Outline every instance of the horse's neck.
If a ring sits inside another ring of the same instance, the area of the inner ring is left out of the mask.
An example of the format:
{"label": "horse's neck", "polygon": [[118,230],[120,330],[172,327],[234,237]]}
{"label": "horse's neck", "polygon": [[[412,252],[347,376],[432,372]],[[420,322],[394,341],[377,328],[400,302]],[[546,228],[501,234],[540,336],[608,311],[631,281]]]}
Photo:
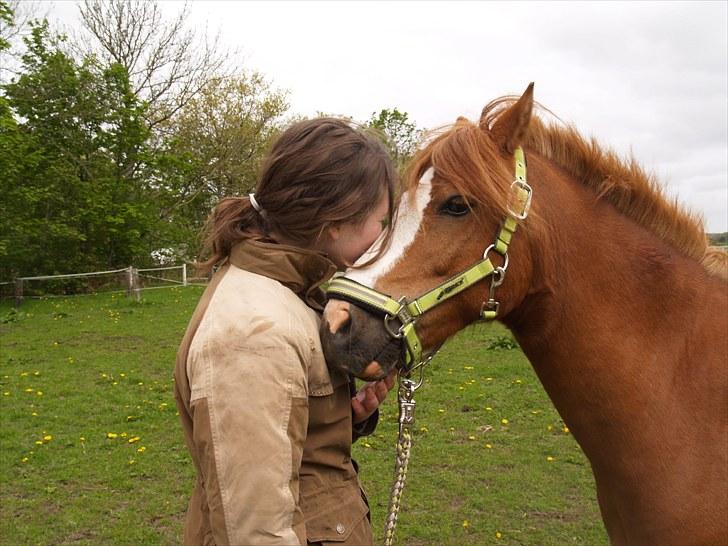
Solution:
{"label": "horse's neck", "polygon": [[[604,427],[605,423],[628,423],[643,404],[661,403],[650,398],[666,393],[660,382],[675,379],[670,367],[681,365],[678,356],[687,350],[685,321],[700,322],[699,311],[705,273],[701,267],[596,198],[589,190],[572,181],[546,188],[535,185],[534,200],[541,198],[543,204],[538,211],[550,234],[531,253],[551,253],[549,259],[535,259],[531,288],[523,303],[507,320],[557,408],[589,455],[602,449],[605,443],[622,441],[635,432],[628,426]],[[595,437],[589,432],[601,426],[605,433]],[[545,179],[556,179],[553,171],[542,173]]]}

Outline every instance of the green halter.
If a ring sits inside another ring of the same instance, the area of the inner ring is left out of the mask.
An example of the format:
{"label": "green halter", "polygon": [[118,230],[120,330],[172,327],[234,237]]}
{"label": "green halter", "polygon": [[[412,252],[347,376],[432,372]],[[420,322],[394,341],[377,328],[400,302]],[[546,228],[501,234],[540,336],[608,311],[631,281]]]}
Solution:
{"label": "green halter", "polygon": [[[494,299],[494,290],[503,282],[508,264],[508,247],[520,221],[527,217],[531,202],[532,190],[526,181],[526,164],[523,150],[519,146],[514,153],[515,165],[515,178],[511,186],[515,208],[508,207],[509,215],[504,221],[497,235],[495,242],[486,249],[481,260],[466,270],[454,276],[411,301],[405,297],[395,300],[389,296],[343,276],[332,279],[326,289],[327,297],[345,300],[365,308],[373,312],[383,314],[385,328],[393,338],[402,339],[406,348],[405,363],[405,371],[410,371],[429,359],[422,359],[422,345],[414,328],[419,317],[431,309],[463,291],[487,277],[491,277],[490,295],[488,301],[483,303],[480,315],[483,320],[493,320],[497,317],[499,302]],[[504,257],[504,265],[495,268],[488,256],[492,249]],[[398,330],[393,330],[390,324],[396,318],[400,324]]]}

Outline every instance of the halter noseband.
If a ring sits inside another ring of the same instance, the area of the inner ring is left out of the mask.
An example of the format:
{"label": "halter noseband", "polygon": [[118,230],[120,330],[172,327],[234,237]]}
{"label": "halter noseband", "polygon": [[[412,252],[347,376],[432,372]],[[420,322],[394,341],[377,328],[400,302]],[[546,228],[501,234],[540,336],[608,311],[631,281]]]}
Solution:
{"label": "halter noseband", "polygon": [[[494,320],[498,315],[499,303],[494,297],[496,288],[503,282],[508,265],[508,247],[520,221],[526,219],[531,204],[532,190],[526,181],[526,163],[523,149],[519,146],[514,152],[515,166],[515,178],[511,186],[515,210],[509,206],[508,214],[497,235],[495,242],[486,248],[482,258],[472,266],[433,288],[411,301],[404,296],[398,300],[343,276],[333,278],[326,289],[327,297],[344,300],[384,316],[384,326],[391,337],[402,340],[406,350],[404,372],[409,372],[430,360],[434,353],[423,359],[421,343],[415,329],[416,322],[421,315],[487,277],[492,277],[488,300],[481,305],[480,317],[484,320]],[[503,265],[495,268],[487,255],[492,251],[499,253],[504,259]],[[397,318],[400,327],[394,329],[391,323]]]}

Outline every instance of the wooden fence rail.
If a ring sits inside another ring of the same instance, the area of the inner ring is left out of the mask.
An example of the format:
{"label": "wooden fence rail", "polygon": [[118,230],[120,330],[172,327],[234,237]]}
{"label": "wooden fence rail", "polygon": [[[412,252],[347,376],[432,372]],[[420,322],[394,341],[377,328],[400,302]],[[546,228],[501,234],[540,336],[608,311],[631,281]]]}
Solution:
{"label": "wooden fence rail", "polygon": [[[172,282],[184,286],[188,286],[187,263],[180,266],[174,266],[154,268],[147,268],[141,269],[130,266],[126,268],[113,270],[70,274],[17,277],[13,281],[0,283],[3,285],[14,284],[14,291],[15,307],[20,307],[24,298],[24,283],[31,281],[60,279],[79,278],[115,274],[124,274],[125,278],[125,289],[127,296],[139,302],[141,295],[141,290],[147,289],[141,286],[140,279],[140,273],[146,278],[168,282]],[[152,272],[169,270],[182,269],[182,281],[177,281],[147,274]]]}

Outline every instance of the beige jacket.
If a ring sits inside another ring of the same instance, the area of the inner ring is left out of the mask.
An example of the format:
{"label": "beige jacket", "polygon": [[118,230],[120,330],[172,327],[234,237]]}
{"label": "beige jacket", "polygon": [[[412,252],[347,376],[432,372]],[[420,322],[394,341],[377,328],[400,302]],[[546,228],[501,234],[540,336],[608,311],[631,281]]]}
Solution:
{"label": "beige jacket", "polygon": [[234,246],[229,262],[213,276],[193,315],[178,354],[175,372],[176,398],[187,443],[199,475],[189,506],[184,533],[184,544],[278,545],[334,542],[340,544],[372,544],[367,507],[351,457],[352,430],[351,409],[352,386],[347,377],[327,370],[318,336],[319,316],[310,306],[320,308],[322,293],[318,286],[334,272],[336,266],[319,254],[281,245],[247,241]]}

